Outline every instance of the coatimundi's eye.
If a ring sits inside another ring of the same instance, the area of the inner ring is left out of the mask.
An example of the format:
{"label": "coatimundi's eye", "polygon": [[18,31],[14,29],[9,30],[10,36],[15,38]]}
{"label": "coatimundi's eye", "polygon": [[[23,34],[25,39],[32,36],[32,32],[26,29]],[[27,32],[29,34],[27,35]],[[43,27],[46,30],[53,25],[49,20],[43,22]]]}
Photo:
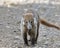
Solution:
{"label": "coatimundi's eye", "polygon": [[33,23],[33,21],[30,21],[30,23]]}
{"label": "coatimundi's eye", "polygon": [[24,21],[25,23],[29,23],[25,20]]}
{"label": "coatimundi's eye", "polygon": [[31,22],[32,24],[32,21]]}
{"label": "coatimundi's eye", "polygon": [[28,21],[24,22],[27,23],[27,22]]}

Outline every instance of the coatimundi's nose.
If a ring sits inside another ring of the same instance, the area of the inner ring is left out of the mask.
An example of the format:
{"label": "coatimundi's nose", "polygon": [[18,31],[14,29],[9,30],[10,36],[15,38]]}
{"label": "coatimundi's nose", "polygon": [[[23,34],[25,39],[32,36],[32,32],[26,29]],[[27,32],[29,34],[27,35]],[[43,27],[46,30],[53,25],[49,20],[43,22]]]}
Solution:
{"label": "coatimundi's nose", "polygon": [[28,30],[31,31],[31,29]]}
{"label": "coatimundi's nose", "polygon": [[32,29],[32,26],[29,22],[27,26],[28,30]]}

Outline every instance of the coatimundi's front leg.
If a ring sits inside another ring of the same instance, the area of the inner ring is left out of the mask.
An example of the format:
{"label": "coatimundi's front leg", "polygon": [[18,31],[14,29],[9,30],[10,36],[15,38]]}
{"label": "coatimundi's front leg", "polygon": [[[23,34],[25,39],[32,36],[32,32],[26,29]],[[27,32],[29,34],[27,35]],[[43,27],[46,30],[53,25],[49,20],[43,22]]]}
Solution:
{"label": "coatimundi's front leg", "polygon": [[28,31],[25,25],[22,26],[24,26],[23,29],[23,34],[24,44],[28,46],[30,45],[28,45],[27,34]]}

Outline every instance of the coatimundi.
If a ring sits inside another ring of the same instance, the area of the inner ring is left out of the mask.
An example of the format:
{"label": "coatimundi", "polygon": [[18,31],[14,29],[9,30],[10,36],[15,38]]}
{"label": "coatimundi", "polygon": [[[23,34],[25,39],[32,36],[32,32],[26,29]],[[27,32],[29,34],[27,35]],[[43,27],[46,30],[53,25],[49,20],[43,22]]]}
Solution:
{"label": "coatimundi", "polygon": [[23,32],[23,36],[24,42],[27,46],[29,45],[28,42],[27,36],[29,35],[30,36],[30,40],[32,45],[35,45],[37,42],[39,31],[39,27],[40,23],[49,27],[53,27],[57,29],[60,29],[60,27],[57,26],[53,24],[47,22],[43,19],[40,18],[37,12],[38,11],[33,10],[35,11],[31,10],[27,10],[25,14],[23,14],[23,16],[21,20],[21,32]]}

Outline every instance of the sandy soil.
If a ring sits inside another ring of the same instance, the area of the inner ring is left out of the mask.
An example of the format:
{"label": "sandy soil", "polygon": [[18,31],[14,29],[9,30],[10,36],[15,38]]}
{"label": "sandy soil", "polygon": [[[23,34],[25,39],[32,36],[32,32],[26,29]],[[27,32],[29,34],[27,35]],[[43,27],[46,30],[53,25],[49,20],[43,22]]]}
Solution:
{"label": "sandy soil", "polygon": [[39,32],[40,30],[39,35],[38,42],[36,46],[35,47],[31,47],[30,45],[30,47],[24,46],[23,41],[20,30],[20,22],[22,15],[23,14],[25,10],[24,9],[32,8],[37,9],[38,9],[38,12],[41,18],[45,18],[48,22],[59,25],[60,27],[60,5],[54,5],[48,4],[50,5],[40,4],[32,4],[32,6],[26,5],[22,5],[14,6],[9,8],[5,6],[0,6],[0,48],[60,48],[60,30],[58,30],[54,28],[47,27],[41,24],[40,28]]}

